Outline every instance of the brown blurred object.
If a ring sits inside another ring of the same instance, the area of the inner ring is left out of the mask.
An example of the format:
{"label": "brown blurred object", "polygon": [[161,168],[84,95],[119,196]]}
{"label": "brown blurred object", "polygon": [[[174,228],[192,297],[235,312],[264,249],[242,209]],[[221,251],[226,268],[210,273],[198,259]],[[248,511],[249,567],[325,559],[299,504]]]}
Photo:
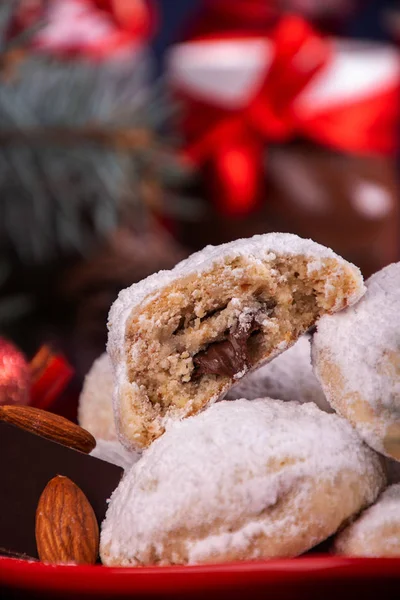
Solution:
{"label": "brown blurred object", "polygon": [[399,258],[399,189],[395,174],[394,159],[377,156],[361,156],[341,154],[307,144],[298,144],[286,149],[276,150],[270,157],[271,215],[280,224],[304,237],[309,237],[330,247],[359,266],[366,277]]}
{"label": "brown blurred object", "polygon": [[331,247],[338,253],[359,266],[366,278],[387,264],[400,259],[399,212],[400,193],[393,159],[376,156],[362,156],[340,154],[306,142],[295,142],[284,146],[271,146],[268,150],[267,166],[266,197],[260,198],[259,207],[250,215],[236,219],[231,219],[217,213],[208,200],[211,196],[207,183],[207,167],[203,173],[203,181],[191,192],[207,199],[208,211],[202,223],[194,226],[185,224],[180,231],[180,240],[192,249],[197,249],[208,243],[214,244],[269,231],[281,231],[292,232]]}
{"label": "brown blurred object", "polygon": [[385,28],[388,32],[391,37],[400,45],[400,5],[399,7],[386,11],[383,18]]}

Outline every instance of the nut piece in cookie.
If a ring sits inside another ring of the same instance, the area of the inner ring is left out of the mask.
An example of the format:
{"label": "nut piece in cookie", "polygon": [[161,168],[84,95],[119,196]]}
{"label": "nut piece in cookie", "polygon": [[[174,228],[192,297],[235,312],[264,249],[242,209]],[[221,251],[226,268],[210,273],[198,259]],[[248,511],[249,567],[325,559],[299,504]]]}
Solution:
{"label": "nut piece in cookie", "polygon": [[196,413],[221,397],[240,378],[289,347],[324,314],[338,311],[358,300],[365,290],[359,270],[326,248],[308,240],[303,240],[294,235],[277,233],[257,236],[216,247],[208,247],[179,264],[171,271],[160,272],[121,292],[110,312],[108,349],[115,371],[114,407],[117,427],[121,440],[129,447],[146,447],[164,432],[168,423]]}
{"label": "nut piece in cookie", "polygon": [[312,360],[315,373],[331,406],[340,414],[349,420],[367,444],[379,452],[400,462],[400,263],[395,263],[374,274],[366,283],[367,291],[358,304],[338,314],[324,316],[319,322],[312,343]]}
{"label": "nut piece in cookie", "polygon": [[278,557],[292,557],[303,553],[336,532],[343,522],[373,502],[386,483],[379,457],[364,444],[348,422],[337,415],[323,412],[314,405],[268,399],[242,400],[222,401],[197,415],[171,425],[162,437],[155,441],[125,476],[111,498],[105,521],[102,525],[100,554],[104,564],[114,566],[190,564]]}

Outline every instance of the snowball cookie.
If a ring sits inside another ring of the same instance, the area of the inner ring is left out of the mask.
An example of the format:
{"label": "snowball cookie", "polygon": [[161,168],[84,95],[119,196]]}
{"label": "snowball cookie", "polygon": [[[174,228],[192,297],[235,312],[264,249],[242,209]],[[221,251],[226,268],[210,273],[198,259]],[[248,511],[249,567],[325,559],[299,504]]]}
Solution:
{"label": "snowball cookie", "polygon": [[341,555],[372,557],[400,557],[400,483],[389,487],[384,491],[375,504],[363,512],[359,518],[345,529],[337,536],[334,547],[336,553]]}
{"label": "snowball cookie", "polygon": [[145,447],[162,434],[168,422],[194,414],[220,397],[249,370],[272,358],[289,346],[314,323],[321,314],[337,311],[354,302],[364,293],[362,277],[358,269],[322,246],[290,234],[273,233],[241,240],[215,247],[209,246],[180,263],[171,271],[160,272],[121,292],[110,311],[108,350],[112,360],[116,377],[114,404],[117,428],[121,439],[128,446]]}
{"label": "snowball cookie", "polygon": [[242,400],[232,402],[223,401],[195,416],[170,425],[163,436],[155,441],[125,476],[111,497],[101,536],[101,558],[105,565],[150,565],[189,564],[273,557],[291,557],[303,553],[335,532],[345,520],[373,502],[386,482],[379,457],[364,444],[348,422],[335,414],[327,414],[314,405],[268,399]]}
{"label": "snowball cookie", "polygon": [[86,376],[79,401],[78,414],[78,421],[81,426],[86,429],[98,440],[117,440],[117,435],[114,420],[112,401],[112,397],[114,385],[114,376],[111,362],[107,353],[103,353],[94,363]]}
{"label": "snowball cookie", "polygon": [[366,283],[367,293],[357,305],[333,316],[324,316],[319,322],[312,343],[312,358],[314,369],[329,402],[337,412],[348,419],[357,430],[359,434],[371,447],[387,456],[400,461],[400,262],[385,268],[372,276]]}
{"label": "snowball cookie", "polygon": [[229,390],[226,396],[227,400],[240,398],[253,399],[263,397],[268,397],[283,400],[295,400],[301,403],[312,402],[327,412],[333,411],[326,399],[319,383],[312,370],[310,351],[310,339],[309,335],[304,335],[290,348],[262,367],[246,376]]}

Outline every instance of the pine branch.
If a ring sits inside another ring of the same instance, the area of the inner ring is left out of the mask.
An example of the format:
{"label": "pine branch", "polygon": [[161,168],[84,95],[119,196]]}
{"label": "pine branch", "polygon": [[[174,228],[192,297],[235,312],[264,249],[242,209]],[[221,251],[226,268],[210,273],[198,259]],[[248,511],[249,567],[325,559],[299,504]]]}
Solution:
{"label": "pine branch", "polygon": [[120,221],[123,215],[146,228],[149,212],[155,207],[158,212],[185,220],[197,220],[201,207],[194,201],[165,194],[157,194],[157,199],[152,199],[154,185],[175,185],[192,174],[179,163],[165,135],[154,133],[165,127],[166,120],[177,108],[168,100],[164,81],[160,80],[150,89],[146,82],[146,56],[137,56],[135,60],[95,64],[84,60],[62,61],[48,57],[32,55],[21,62],[13,80],[0,87],[0,188],[4,191],[0,208],[0,239],[7,240],[23,263],[42,263],[47,257],[72,253],[87,254],[98,240],[107,235]]}
{"label": "pine branch", "polygon": [[7,2],[3,2],[0,6],[0,55],[6,50],[7,46],[7,38],[13,16],[19,2],[19,0],[8,0]]}

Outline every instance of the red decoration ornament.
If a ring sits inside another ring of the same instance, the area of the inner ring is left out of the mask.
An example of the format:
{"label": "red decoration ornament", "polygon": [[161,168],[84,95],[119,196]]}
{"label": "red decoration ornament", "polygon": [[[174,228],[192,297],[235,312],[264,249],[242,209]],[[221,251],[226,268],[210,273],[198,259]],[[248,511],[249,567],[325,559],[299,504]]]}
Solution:
{"label": "red decoration ornament", "polygon": [[30,363],[30,367],[32,382],[30,392],[30,404],[38,408],[48,409],[65,389],[72,377],[74,372],[66,359],[62,354],[53,352],[49,346],[42,346]]}
{"label": "red decoration ornament", "polygon": [[25,405],[29,403],[30,380],[30,371],[29,366],[24,356],[16,346],[3,338],[0,338],[0,405],[9,404]]}

